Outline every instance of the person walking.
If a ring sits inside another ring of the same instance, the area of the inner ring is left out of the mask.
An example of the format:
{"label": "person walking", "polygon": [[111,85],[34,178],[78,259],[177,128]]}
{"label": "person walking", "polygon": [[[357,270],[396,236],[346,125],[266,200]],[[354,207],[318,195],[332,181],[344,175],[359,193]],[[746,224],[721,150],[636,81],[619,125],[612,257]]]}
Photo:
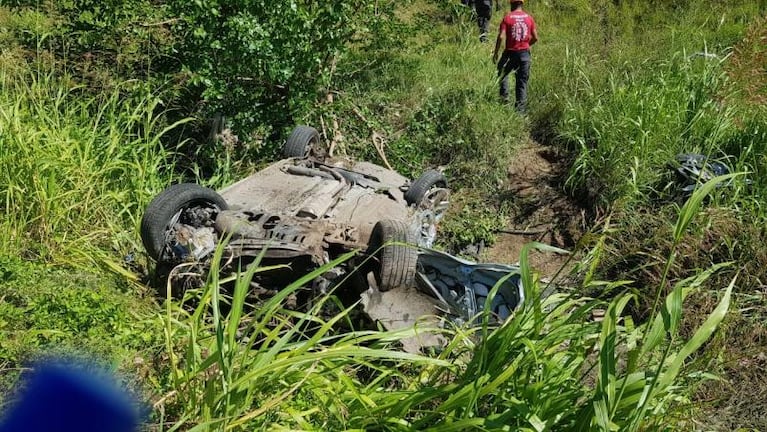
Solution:
{"label": "person walking", "polygon": [[[527,104],[527,88],[531,63],[530,46],[538,41],[537,29],[534,19],[522,9],[524,0],[510,0],[511,11],[507,13],[501,22],[493,56],[493,62],[497,63],[498,75],[500,79],[500,97],[504,103],[509,103],[509,94],[508,75],[513,71],[515,75],[515,107],[520,114],[526,112]],[[498,61],[498,55],[501,45],[505,40],[505,49]]]}
{"label": "person walking", "polygon": [[480,34],[479,38],[480,42],[486,42],[488,38],[489,28],[492,12],[492,0],[474,0],[474,5],[477,18],[477,22]]}

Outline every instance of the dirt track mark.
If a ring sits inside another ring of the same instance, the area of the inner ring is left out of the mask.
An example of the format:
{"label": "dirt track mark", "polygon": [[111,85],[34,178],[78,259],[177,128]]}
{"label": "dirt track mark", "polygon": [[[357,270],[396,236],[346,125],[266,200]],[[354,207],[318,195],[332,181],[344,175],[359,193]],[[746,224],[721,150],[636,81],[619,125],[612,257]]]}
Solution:
{"label": "dirt track mark", "polygon": [[[586,213],[569,197],[565,194],[562,184],[567,168],[564,160],[555,149],[531,140],[523,146],[519,148],[512,163],[508,168],[508,178],[501,199],[511,200],[513,211],[510,226],[498,235],[497,242],[484,253],[487,261],[514,262],[518,260],[522,247],[532,241],[537,241],[568,250],[572,249],[586,227]],[[530,261],[534,269],[544,277],[553,277],[568,260],[568,255],[546,252],[533,251],[530,255]]]}

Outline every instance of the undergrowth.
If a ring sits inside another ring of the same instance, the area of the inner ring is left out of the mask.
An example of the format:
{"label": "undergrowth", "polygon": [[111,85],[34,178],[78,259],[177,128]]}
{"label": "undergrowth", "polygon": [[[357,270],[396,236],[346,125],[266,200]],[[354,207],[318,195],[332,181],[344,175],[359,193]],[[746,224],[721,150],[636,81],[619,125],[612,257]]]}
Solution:
{"label": "undergrowth", "polygon": [[[639,2],[530,2],[527,6],[539,24],[542,42],[534,47],[528,119],[499,104],[490,46],[478,43],[472,16],[455,1],[403,3],[397,13],[412,24],[394,47],[344,51],[335,65],[321,64],[323,89],[300,90],[301,102],[273,115],[319,126],[327,144],[338,137],[337,152],[383,163],[382,153],[396,169],[414,178],[427,168],[442,168],[466,199],[451,211],[444,237],[451,247],[492,240],[492,232],[505,223],[507,209],[499,199],[515,150],[533,135],[570,152],[569,192],[598,214],[610,213],[613,220],[588,252],[578,289],[537,302],[541,287],[523,261],[530,303],[501,327],[440,329],[452,343],[435,356],[402,354],[395,341],[411,332],[338,332],[332,324],[346,319],[345,312],[331,319],[282,310],[278,299],[257,310],[243,304],[249,274],[241,276],[233,293],[224,292],[214,277],[201,296],[182,306],[168,301],[162,317],[139,283],[147,265],[137,236],[138,221],[147,202],[175,178],[204,173],[200,181],[219,187],[265,161],[257,159],[279,144],[281,124],[234,132],[255,140],[232,150],[219,142],[187,147],[183,128],[172,128],[165,113],[173,94],[141,81],[121,81],[98,67],[108,64],[99,51],[78,50],[84,62],[59,64],[65,26],[30,6],[19,11],[0,7],[0,39],[6,47],[0,58],[0,243],[7,256],[0,261],[0,385],[9,389],[27,359],[47,351],[87,350],[137,374],[152,395],[154,428],[250,428],[277,425],[299,429],[530,429],[655,429],[698,422],[713,428],[766,427],[735,394],[758,400],[762,387],[749,369],[762,367],[765,310],[762,287],[766,125],[761,71],[763,20],[765,2],[734,1],[726,4],[697,0],[651,5]],[[667,163],[677,152],[698,152],[729,161],[739,176],[695,205],[684,207],[669,180]],[[123,45],[139,77],[149,65],[137,38]],[[148,31],[156,41],[171,41],[163,25]],[[182,75],[161,84],[176,91],[189,78]],[[723,379],[691,387],[708,375],[700,371],[719,372]],[[233,302],[227,313],[219,308],[219,300]],[[152,47],[152,56],[167,55],[163,47]],[[280,93],[266,92],[284,107]],[[163,2],[133,2],[142,8]],[[731,300],[735,314],[723,316]],[[303,279],[282,292],[300,289]],[[721,320],[724,329],[710,337]]]}
{"label": "undergrowth", "polygon": [[118,90],[95,96],[80,92],[83,88],[58,75],[53,65],[43,63],[16,70],[9,68],[0,69],[0,189],[2,196],[0,207],[5,215],[0,224],[0,242],[3,249],[33,260],[64,262],[86,266],[98,265],[100,257],[114,261],[114,253],[125,255],[138,249],[134,236],[124,229],[137,227],[141,211],[153,194],[173,179],[173,158],[160,141],[166,131],[155,111],[161,101],[149,91],[134,98],[125,98]]}
{"label": "undergrowth", "polygon": [[[130,294],[130,287],[119,277],[78,272],[71,268],[38,264],[5,255],[0,258],[0,396],[0,404],[9,403],[19,375],[36,360],[43,358],[87,356],[101,360],[115,370],[141,378],[148,384],[157,378],[164,365],[156,363],[162,345],[162,326],[155,318],[157,309],[151,298]],[[139,391],[147,389],[133,383],[132,390]]]}
{"label": "undergrowth", "polygon": [[[606,302],[581,296],[580,290],[563,291],[541,299],[542,285],[533,275],[526,258],[530,248],[546,246],[531,244],[521,254],[521,274],[527,300],[513,316],[499,325],[493,324],[487,310],[479,318],[480,326],[436,328],[417,326],[397,331],[366,331],[336,332],[338,322],[346,321],[353,306],[330,319],[323,319],[322,307],[330,298],[321,298],[305,313],[283,310],[282,301],[352,255],[343,256],[285,287],[277,296],[254,308],[246,303],[248,287],[255,272],[268,271],[256,262],[240,272],[230,292],[215,273],[224,248],[219,246],[208,282],[199,296],[190,295],[194,309],[180,308],[167,298],[164,318],[166,342],[172,369],[172,390],[163,398],[158,429],[239,430],[277,426],[294,429],[475,430],[499,430],[510,427],[520,430],[643,430],[661,428],[671,405],[687,396],[677,390],[677,384],[695,378],[696,372],[684,368],[685,360],[709,339],[729,308],[732,282],[706,320],[684,341],[679,336],[684,299],[700,292],[702,283],[723,266],[717,266],[677,283],[668,297],[656,291],[660,302],[647,323],[635,323],[622,312],[636,297],[626,293]],[[437,332],[448,338],[445,347],[434,356],[407,354],[397,349],[397,340],[418,333]],[[675,228],[679,239],[707,191],[699,191],[681,213]],[[609,283],[586,279],[584,287],[618,288],[623,282]],[[593,313],[603,308],[607,311],[602,322],[593,319]]]}

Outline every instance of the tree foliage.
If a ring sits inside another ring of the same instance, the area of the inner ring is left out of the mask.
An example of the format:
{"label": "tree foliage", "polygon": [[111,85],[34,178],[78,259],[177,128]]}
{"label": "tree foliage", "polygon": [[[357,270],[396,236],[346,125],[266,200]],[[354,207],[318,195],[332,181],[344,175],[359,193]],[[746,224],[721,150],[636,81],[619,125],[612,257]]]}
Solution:
{"label": "tree foliage", "polygon": [[[233,1],[211,0],[75,0],[49,1],[13,0],[4,4],[15,16],[32,13],[39,17],[35,28],[16,18],[18,43],[39,54],[41,48],[53,54],[88,83],[103,87],[106,71],[113,82],[136,79],[172,84],[163,87],[174,91],[164,96],[168,107],[181,107],[184,115],[224,113],[242,134],[259,127],[267,129],[292,124],[295,118],[304,114],[330,84],[338,61],[349,47],[379,46],[402,36],[402,28],[394,15],[395,1],[356,0],[341,2],[321,2],[310,0],[239,0]],[[94,82],[93,68],[87,65],[98,63],[98,82]],[[48,23],[45,29],[39,29],[39,22]]]}
{"label": "tree foliage", "polygon": [[114,78],[148,78],[161,69],[159,60],[167,58],[175,43],[167,25],[167,8],[163,3],[149,0],[74,0],[51,1],[29,0],[13,0],[2,3],[14,12],[8,22],[2,23],[14,29],[18,42],[39,54],[44,50],[62,60],[71,71],[93,84],[93,77],[87,75],[95,66],[100,70],[109,70]]}
{"label": "tree foliage", "polygon": [[214,0],[198,0],[193,2],[171,0],[171,15],[181,19],[175,29],[180,41],[178,49],[184,71],[190,79],[190,83],[201,95],[209,111],[221,111],[241,125],[251,127],[261,124],[289,124],[302,108],[316,100],[319,91],[329,85],[337,60],[353,42],[367,44],[375,39],[374,31],[393,18],[393,8],[377,8],[376,2],[369,0],[357,0],[345,2],[320,2],[309,0],[244,0],[229,2]]}

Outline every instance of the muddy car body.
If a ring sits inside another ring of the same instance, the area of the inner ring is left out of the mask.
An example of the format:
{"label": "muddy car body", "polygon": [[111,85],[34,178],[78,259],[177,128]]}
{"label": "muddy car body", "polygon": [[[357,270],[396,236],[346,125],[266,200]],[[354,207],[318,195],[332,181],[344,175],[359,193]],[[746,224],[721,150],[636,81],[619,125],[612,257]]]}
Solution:
{"label": "muddy car body", "polygon": [[[224,263],[246,263],[259,257],[267,264],[281,263],[290,266],[283,276],[290,278],[329,262],[344,252],[358,250],[373,257],[374,270],[380,290],[385,290],[415,282],[417,253],[414,248],[389,242],[408,243],[428,247],[434,242],[437,224],[447,207],[449,194],[445,177],[432,169],[412,182],[396,172],[368,162],[328,157],[319,150],[319,135],[315,129],[299,125],[282,148],[285,158],[217,192],[194,184],[173,185],[161,193],[148,206],[141,223],[141,236],[148,253],[158,264],[158,269],[169,269],[182,264],[195,270],[183,273],[197,275],[197,285],[208,269],[210,257],[220,242],[225,244]],[[335,279],[349,272],[356,261],[328,273],[327,279]]]}

